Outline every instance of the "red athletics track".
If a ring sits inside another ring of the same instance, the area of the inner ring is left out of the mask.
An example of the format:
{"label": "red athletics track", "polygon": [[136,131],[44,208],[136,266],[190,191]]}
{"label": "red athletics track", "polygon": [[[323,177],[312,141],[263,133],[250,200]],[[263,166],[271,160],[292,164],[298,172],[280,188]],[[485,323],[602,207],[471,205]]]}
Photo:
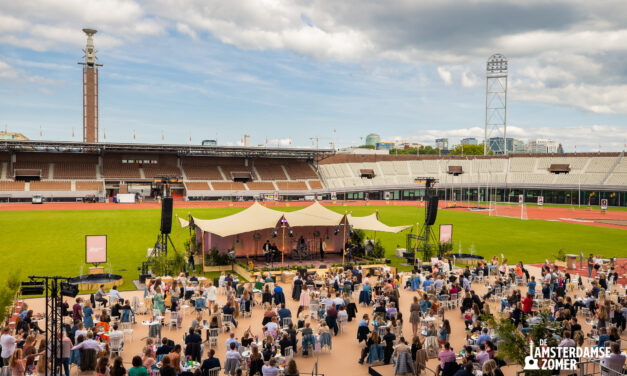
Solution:
{"label": "red athletics track", "polygon": [[[99,203],[92,203],[54,202],[41,204],[21,203],[0,203],[0,211],[50,210],[68,210],[113,209],[161,209],[161,204],[154,201],[131,204]],[[215,208],[238,207],[247,207],[252,205],[253,201],[236,202],[226,201],[185,201],[175,199],[174,204],[174,208]],[[320,201],[320,203],[326,206],[339,206],[343,205],[352,206],[362,206],[366,205],[375,206],[405,206],[424,207],[425,202],[417,201],[392,201],[388,202],[371,200],[366,203],[363,201]],[[280,202],[269,201],[262,204],[269,207],[284,207],[288,206],[299,207],[311,205],[312,201],[302,201]],[[440,202],[440,208],[445,207],[445,203]]]}
{"label": "red athletics track", "polygon": [[[627,282],[627,258],[617,258],[616,262],[615,269],[619,276],[617,283],[624,286]],[[567,270],[571,275],[575,274],[584,277],[588,277],[587,264],[585,260],[582,262],[577,261],[577,269],[566,269],[563,267],[557,267],[562,271]],[[593,269],[591,277],[593,278],[597,277],[600,273]],[[534,266],[541,268],[544,264],[531,264]],[[583,268],[581,269],[579,268],[580,264]]]}
{"label": "red athletics track", "polygon": [[[548,207],[526,206],[526,211],[528,219],[535,219],[555,221],[588,225],[623,229],[627,229],[627,211],[607,211],[603,213],[599,210],[592,210],[572,208]],[[519,205],[497,205],[496,211],[498,216],[503,216],[515,218],[520,218],[521,213],[521,209]],[[610,220],[622,221],[623,225],[598,222],[594,220],[603,221]],[[452,210],[469,210],[466,208],[449,208]],[[489,210],[479,211],[484,214],[489,214]]]}

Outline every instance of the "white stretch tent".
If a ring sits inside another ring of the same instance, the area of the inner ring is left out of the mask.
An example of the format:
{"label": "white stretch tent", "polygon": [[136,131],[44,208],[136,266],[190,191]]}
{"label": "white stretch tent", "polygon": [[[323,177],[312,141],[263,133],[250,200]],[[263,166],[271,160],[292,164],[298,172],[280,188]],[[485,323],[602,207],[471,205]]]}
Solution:
{"label": "white stretch tent", "polygon": [[[340,214],[325,207],[316,201],[308,207],[292,212],[283,212],[267,208],[257,202],[245,210],[229,216],[207,220],[193,218],[194,224],[203,231],[223,237],[266,229],[275,228],[281,219],[284,218],[288,227],[337,226],[343,224],[345,215]],[[354,229],[397,233],[412,226],[389,226],[379,221],[377,213],[362,217],[355,217],[350,214],[346,215],[347,223]],[[189,226],[189,221],[179,217],[179,221],[182,227]]]}

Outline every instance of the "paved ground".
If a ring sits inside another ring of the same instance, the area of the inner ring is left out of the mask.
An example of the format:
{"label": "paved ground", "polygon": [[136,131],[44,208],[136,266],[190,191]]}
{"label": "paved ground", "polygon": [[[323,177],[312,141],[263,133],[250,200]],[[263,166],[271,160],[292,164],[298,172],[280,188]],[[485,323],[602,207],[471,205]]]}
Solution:
{"label": "paved ground", "polygon": [[[343,375],[367,375],[367,365],[359,365],[357,361],[363,345],[358,344],[356,340],[357,321],[351,321],[346,327],[345,332],[333,338],[333,350],[329,351],[325,350],[317,356],[306,358],[299,354],[295,358],[301,372],[311,372],[315,361],[318,361],[318,367],[320,372],[328,376]],[[145,337],[148,329],[140,323],[147,316],[138,316],[138,323],[134,327],[133,340],[126,344],[123,354],[125,363],[130,363],[131,357],[139,353],[146,342],[140,339]],[[454,333],[451,337],[451,344],[458,352],[465,343],[464,326],[461,314],[457,308],[446,312],[445,318],[449,319]],[[255,334],[259,335],[261,331],[262,308],[254,307],[252,318],[240,318],[238,327],[235,332],[239,338],[249,326]],[[409,307],[415,293],[408,290],[402,290],[400,309],[405,317],[409,317]],[[164,327],[162,334],[180,343],[183,337],[184,329],[174,330]],[[291,299],[291,286],[283,285],[287,300],[287,305],[295,316],[298,304]],[[226,334],[221,334],[217,350],[217,354],[223,365],[225,354],[225,346]],[[27,304],[40,313],[43,309],[43,299],[28,299]],[[407,339],[411,340],[411,325],[406,319],[403,326],[403,333]],[[509,366],[502,369],[506,376],[512,376],[520,368],[516,366]],[[372,308],[359,305],[358,318],[365,313],[372,315]],[[474,283],[473,287],[481,296],[486,290],[484,283]],[[126,299],[134,295],[143,297],[143,293],[135,291],[121,293]],[[192,316],[188,314],[183,321],[183,328],[187,328],[191,321]],[[530,265],[529,270],[532,275],[539,275],[539,268]],[[492,312],[498,312],[500,305],[495,302],[490,303]],[[433,359],[428,362],[428,366],[433,369],[437,366],[437,360]],[[585,331],[590,329],[582,317],[581,321]],[[224,303],[225,295],[219,295],[219,302]],[[569,295],[577,294],[582,295],[580,291],[570,292]],[[317,327],[318,323],[314,321],[312,326]],[[384,374],[393,374],[386,370]],[[205,313],[204,318],[208,318]]]}

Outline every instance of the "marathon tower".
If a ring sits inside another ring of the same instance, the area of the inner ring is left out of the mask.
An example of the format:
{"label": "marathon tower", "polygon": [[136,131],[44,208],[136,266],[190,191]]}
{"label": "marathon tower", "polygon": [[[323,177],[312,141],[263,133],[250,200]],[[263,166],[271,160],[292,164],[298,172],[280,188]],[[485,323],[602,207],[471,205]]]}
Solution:
{"label": "marathon tower", "polygon": [[93,41],[93,36],[97,31],[93,29],[82,29],[87,36],[87,40],[86,47],[83,51],[85,55],[83,56],[84,61],[77,63],[84,66],[83,69],[83,142],[92,143],[98,143],[98,66],[102,66],[102,64],[97,64],[96,52]]}

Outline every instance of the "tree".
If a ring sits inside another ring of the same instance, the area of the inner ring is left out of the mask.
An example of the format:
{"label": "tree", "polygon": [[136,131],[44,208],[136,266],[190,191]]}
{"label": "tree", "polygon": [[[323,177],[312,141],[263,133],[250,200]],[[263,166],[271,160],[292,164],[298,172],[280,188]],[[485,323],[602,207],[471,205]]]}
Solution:
{"label": "tree", "polygon": [[358,146],[358,148],[363,149],[375,149],[375,145],[362,145]]}
{"label": "tree", "polygon": [[[462,150],[462,145],[457,145],[450,151],[450,155],[462,155],[462,151],[464,155],[484,155],[484,145],[482,144],[475,145],[469,144],[464,144]],[[488,147],[488,155],[494,155],[493,151]]]}
{"label": "tree", "polygon": [[439,154],[439,149],[428,146],[420,146],[419,150],[415,147],[411,147],[404,149],[391,149],[389,154],[410,155],[435,155]]}

